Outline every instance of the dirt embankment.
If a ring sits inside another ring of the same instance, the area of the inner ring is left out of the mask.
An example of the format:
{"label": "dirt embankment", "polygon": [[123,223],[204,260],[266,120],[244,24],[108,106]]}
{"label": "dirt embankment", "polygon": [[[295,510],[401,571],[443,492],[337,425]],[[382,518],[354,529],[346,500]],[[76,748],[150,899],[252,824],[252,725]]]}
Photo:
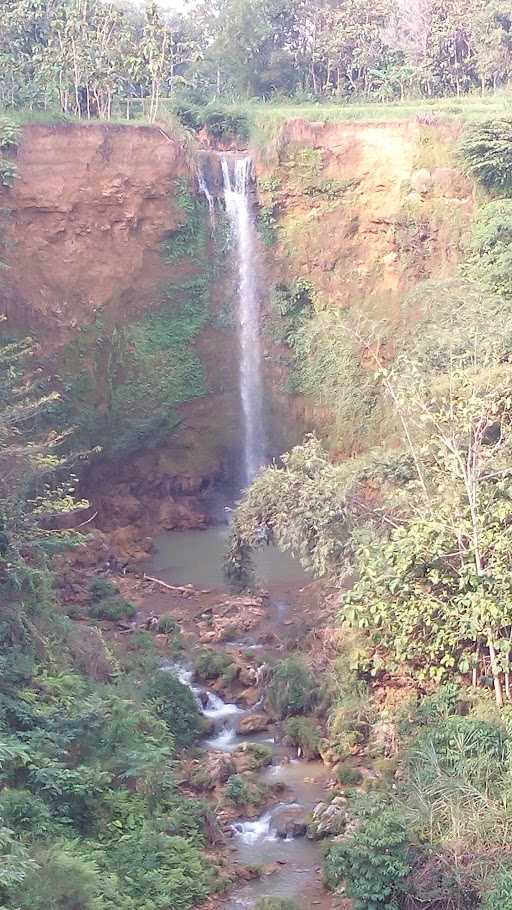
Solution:
{"label": "dirt embankment", "polygon": [[[444,280],[454,276],[464,251],[474,207],[474,186],[462,173],[456,151],[462,125],[455,123],[423,123],[418,120],[385,123],[311,122],[295,119],[285,124],[275,141],[273,152],[256,156],[261,204],[274,225],[273,241],[266,258],[269,284],[292,284],[301,278],[312,286],[317,309],[334,306],[342,310],[356,309],[374,318],[393,321],[400,332],[403,297],[422,280]],[[290,396],[278,393],[287,384],[286,352],[277,358],[270,348],[266,363],[278,423],[290,408]],[[294,400],[295,418],[322,432],[332,421],[332,415],[310,401]]]}
{"label": "dirt embankment", "polygon": [[50,349],[70,338],[77,329],[86,325],[106,306],[121,319],[154,303],[155,285],[170,273],[159,254],[162,237],[181,223],[182,215],[171,192],[171,182],[189,172],[184,147],[157,128],[67,124],[62,126],[27,125],[16,156],[16,178],[11,190],[3,190],[3,200],[10,210],[5,236],[5,256],[9,274],[5,298],[9,323],[20,329],[37,331],[42,344]]}
{"label": "dirt embankment", "polygon": [[[203,266],[187,248],[178,258],[163,254],[162,244],[186,222],[187,214],[180,193],[194,194],[195,168],[189,153],[179,140],[158,127],[66,124],[54,126],[32,125],[25,127],[16,153],[16,175],[12,188],[0,189],[0,203],[8,212],[1,230],[3,243],[0,258],[7,263],[6,280],[2,292],[4,330],[33,335],[41,364],[72,403],[76,414],[81,405],[74,400],[77,379],[93,377],[87,406],[97,413],[105,425],[110,393],[106,385],[108,351],[116,349],[112,341],[118,328],[136,326],[165,302],[169,308],[178,307],[186,295],[167,296],[166,288],[194,282]],[[216,308],[221,305],[211,293],[211,317],[193,344],[204,370],[207,394],[169,407],[174,410],[179,431],[151,446],[151,439],[134,453],[96,459],[85,472],[83,494],[91,498],[102,529],[139,527],[144,535],[158,528],[195,527],[205,522],[200,497],[225,470],[224,461],[236,434],[236,363],[231,369],[223,352],[229,332],[214,324]],[[132,380],[123,365],[115,374],[115,384]]]}

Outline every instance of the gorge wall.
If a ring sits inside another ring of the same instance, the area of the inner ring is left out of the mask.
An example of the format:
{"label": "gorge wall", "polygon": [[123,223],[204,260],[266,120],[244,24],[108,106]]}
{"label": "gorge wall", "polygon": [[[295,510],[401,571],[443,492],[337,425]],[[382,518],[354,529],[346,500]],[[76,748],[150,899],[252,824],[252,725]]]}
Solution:
{"label": "gorge wall", "polygon": [[[3,294],[7,331],[34,335],[41,364],[59,388],[64,416],[75,427],[84,450],[99,444],[103,453],[91,459],[83,475],[83,491],[93,498],[103,528],[126,525],[180,527],[201,523],[196,495],[233,474],[238,443],[239,415],[233,310],[233,277],[226,268],[227,234],[222,223],[212,233],[206,203],[197,190],[195,153],[177,137],[157,127],[64,124],[25,126],[16,157],[16,176],[12,188],[1,190],[5,219],[2,257],[8,266]],[[271,149],[254,149],[268,294],[264,304],[266,414],[274,454],[294,443],[308,427],[321,430],[333,447],[342,449],[329,402],[294,383],[297,355],[281,325],[305,295],[312,310],[363,308],[399,323],[401,299],[420,280],[453,275],[471,218],[473,191],[453,160],[459,127],[408,122],[382,124],[289,122],[282,127]]]}

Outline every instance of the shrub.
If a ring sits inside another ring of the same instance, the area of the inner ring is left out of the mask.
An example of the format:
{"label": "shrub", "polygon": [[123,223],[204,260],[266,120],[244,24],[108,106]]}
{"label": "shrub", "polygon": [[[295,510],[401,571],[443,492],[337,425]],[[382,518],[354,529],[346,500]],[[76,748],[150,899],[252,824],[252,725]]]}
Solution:
{"label": "shrub", "polygon": [[363,778],[363,776],[360,770],[346,762],[341,762],[336,769],[336,774],[339,784],[343,786],[354,786],[360,784]]}
{"label": "shrub", "polygon": [[243,112],[238,113],[219,110],[209,110],[204,117],[204,124],[212,137],[219,140],[228,140],[232,138],[237,138],[244,142],[248,139],[249,127],[247,116]]}
{"label": "shrub", "polygon": [[308,717],[292,717],[287,720],[285,728],[287,737],[290,739],[292,745],[301,749],[303,755],[306,760],[311,760],[318,757],[320,745],[320,732],[316,723]]}
{"label": "shrub", "polygon": [[146,907],[157,910],[187,910],[207,897],[210,881],[210,872],[201,850],[182,837],[165,835],[146,828],[141,832],[121,838],[112,853],[112,865],[129,894],[137,901],[137,907]]}
{"label": "shrub", "polygon": [[169,614],[164,614],[159,617],[157,628],[158,632],[162,634],[174,634],[180,632],[179,626],[175,619]]}
{"label": "shrub", "polygon": [[224,671],[220,676],[220,680],[223,686],[228,686],[235,681],[238,675],[238,667],[234,664],[230,664]]}
{"label": "shrub", "polygon": [[354,910],[399,910],[405,880],[410,870],[407,830],[401,816],[393,810],[375,804],[363,820],[360,827],[351,838],[333,846],[328,852],[325,863],[325,879],[328,887],[333,890],[342,882],[346,880],[346,895],[354,900]]}
{"label": "shrub", "polygon": [[4,825],[8,828],[14,829],[18,835],[41,838],[49,834],[52,824],[50,811],[42,799],[27,790],[7,789],[0,791],[0,816]]}
{"label": "shrub", "polygon": [[201,679],[208,680],[217,678],[225,673],[233,664],[231,657],[227,654],[210,649],[204,649],[200,651],[195,660],[195,673]]}
{"label": "shrub", "polygon": [[318,699],[318,693],[314,678],[304,658],[299,655],[292,655],[276,665],[273,670],[272,677],[267,690],[267,701],[271,708],[280,718],[305,713],[313,707]]}
{"label": "shrub", "polygon": [[257,769],[271,764],[273,755],[272,747],[266,743],[247,743],[246,752],[250,755],[253,760],[253,769]]}
{"label": "shrub", "polygon": [[461,151],[468,173],[489,190],[495,190],[508,195],[512,189],[512,118],[502,118],[478,124],[468,129],[463,137],[461,144]]}
{"label": "shrub", "polygon": [[91,599],[94,601],[98,601],[107,598],[113,597],[119,594],[119,588],[112,582],[102,577],[98,577],[91,582],[89,588]]}
{"label": "shrub", "polygon": [[136,606],[132,603],[119,596],[112,596],[93,603],[89,610],[89,614],[92,618],[113,621],[118,621],[122,619],[128,619],[133,617],[137,611]]}
{"label": "shrub", "polygon": [[251,797],[250,788],[242,776],[238,774],[231,775],[227,783],[225,794],[228,799],[238,806],[249,802]]}
{"label": "shrub", "polygon": [[512,871],[501,871],[494,879],[491,884],[491,888],[485,896],[482,905],[482,910],[512,910]]}
{"label": "shrub", "polygon": [[176,748],[181,749],[191,745],[195,741],[202,730],[202,718],[191,690],[180,682],[173,674],[165,671],[158,671],[145,689],[145,697],[154,701],[157,713],[165,722],[173,736]]}
{"label": "shrub", "polygon": [[32,910],[97,910],[101,910],[102,905],[101,896],[102,884],[99,871],[95,862],[80,857],[64,846],[58,845],[46,851],[40,851],[36,856],[38,867],[29,873],[24,880],[15,899],[15,905]]}

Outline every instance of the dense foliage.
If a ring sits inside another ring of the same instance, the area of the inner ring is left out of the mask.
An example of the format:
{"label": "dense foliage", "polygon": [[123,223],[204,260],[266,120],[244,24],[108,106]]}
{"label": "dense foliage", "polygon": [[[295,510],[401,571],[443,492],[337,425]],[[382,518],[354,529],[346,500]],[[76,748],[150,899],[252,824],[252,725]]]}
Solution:
{"label": "dense foliage", "polygon": [[[52,554],[86,543],[78,533],[51,530],[53,515],[89,505],[75,501],[73,471],[76,458],[69,429],[56,433],[52,426],[59,395],[34,366],[31,340],[13,342],[3,337],[0,349],[0,600],[2,604],[0,707],[0,903],[8,910],[136,910],[167,910],[169,905],[186,910],[206,897],[212,885],[212,870],[204,855],[204,811],[178,794],[173,775],[174,762],[181,749],[194,742],[200,730],[199,714],[191,692],[170,674],[157,673],[157,653],[144,654],[144,669],[151,677],[145,693],[125,671],[98,628],[77,625],[64,614],[55,591]],[[111,619],[132,615],[134,608],[109,581],[99,577],[90,582],[90,616]],[[74,669],[75,654],[83,675]]]}
{"label": "dense foliage", "polygon": [[205,114],[203,104],[211,99],[293,96],[304,98],[370,98],[381,101],[413,96],[458,95],[475,90],[494,90],[507,82],[511,71],[511,14],[507,6],[472,0],[468,7],[455,0],[439,4],[419,0],[408,9],[397,0],[385,0],[375,5],[366,0],[327,4],[320,0],[223,0],[195,3],[189,13],[164,13],[151,1],[141,10],[138,5],[82,0],[5,0],[0,41],[0,99],[4,105],[47,109],[58,105],[64,113],[107,119],[120,112],[132,116],[144,111],[152,120],[157,116],[162,96],[168,98],[186,126],[224,135],[245,130],[243,123],[230,122],[218,104]]}

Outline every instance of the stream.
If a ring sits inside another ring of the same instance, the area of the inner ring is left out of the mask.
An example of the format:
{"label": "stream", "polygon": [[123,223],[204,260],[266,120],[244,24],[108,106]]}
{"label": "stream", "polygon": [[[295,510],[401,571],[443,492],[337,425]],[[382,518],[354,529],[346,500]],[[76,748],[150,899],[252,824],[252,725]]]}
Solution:
{"label": "stream", "polygon": [[[162,668],[174,672],[193,692],[204,715],[213,722],[214,728],[204,745],[207,750],[231,751],[244,742],[267,743],[272,746],[272,764],[257,772],[259,779],[268,784],[280,782],[286,787],[281,802],[266,809],[256,818],[236,820],[232,825],[228,845],[237,864],[255,866],[277,863],[277,871],[238,885],[224,900],[222,906],[227,910],[251,910],[263,896],[277,896],[294,900],[302,910],[315,906],[327,907],[319,875],[321,856],[318,843],[304,837],[282,838],[277,835],[275,821],[277,814],[288,808],[297,808],[308,814],[326,796],[329,774],[323,763],[298,760],[294,753],[280,742],[272,729],[262,733],[238,735],[237,725],[241,717],[261,710],[261,701],[250,709],[227,703],[215,692],[194,683],[192,672],[187,666],[169,663]],[[225,592],[222,562],[228,530],[227,524],[205,530],[167,533],[155,539],[156,551],[152,561],[152,569],[161,578],[176,584],[191,584]],[[286,616],[293,608],[294,594],[310,580],[296,561],[269,546],[258,553],[255,567],[259,584],[268,592],[268,621],[264,628],[280,629],[287,621]],[[261,647],[253,635],[249,633],[230,645],[247,649]]]}

